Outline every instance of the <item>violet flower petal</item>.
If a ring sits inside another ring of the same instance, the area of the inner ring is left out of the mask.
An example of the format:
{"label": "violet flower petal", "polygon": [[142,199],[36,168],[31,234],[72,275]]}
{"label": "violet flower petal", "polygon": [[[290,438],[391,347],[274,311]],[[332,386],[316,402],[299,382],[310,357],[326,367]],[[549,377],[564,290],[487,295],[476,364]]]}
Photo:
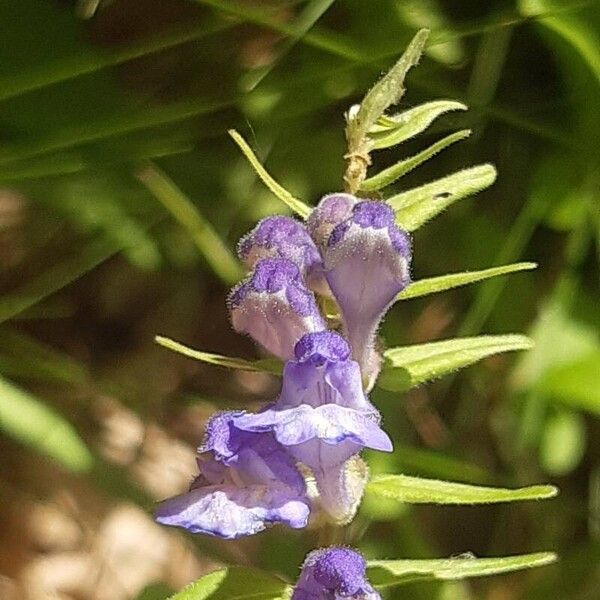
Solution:
{"label": "violet flower petal", "polygon": [[291,260],[278,258],[267,258],[259,261],[249,279],[233,289],[229,297],[229,306],[234,329],[239,332],[248,334],[272,354],[284,360],[292,358],[295,343],[306,333],[323,330],[325,325],[316,303],[313,293],[306,288],[301,279],[298,267]]}
{"label": "violet flower petal", "polygon": [[374,347],[376,331],[383,316],[396,297],[410,282],[410,264],[411,256],[410,239],[407,233],[395,227],[393,210],[382,201],[363,201],[354,205],[351,216],[333,229],[323,252],[326,277],[332,292],[341,310],[345,333],[351,345],[353,358],[360,364],[363,377],[373,383],[379,368],[379,358]]}
{"label": "violet flower petal", "polygon": [[300,499],[286,487],[277,488],[256,484],[240,488],[233,483],[219,486],[198,487],[184,494],[165,500],[158,505],[155,512],[155,518],[161,524],[184,528],[193,533],[202,533],[229,539],[255,534],[265,529],[268,524],[282,523],[294,528],[301,528],[306,526],[309,514],[307,502]]}

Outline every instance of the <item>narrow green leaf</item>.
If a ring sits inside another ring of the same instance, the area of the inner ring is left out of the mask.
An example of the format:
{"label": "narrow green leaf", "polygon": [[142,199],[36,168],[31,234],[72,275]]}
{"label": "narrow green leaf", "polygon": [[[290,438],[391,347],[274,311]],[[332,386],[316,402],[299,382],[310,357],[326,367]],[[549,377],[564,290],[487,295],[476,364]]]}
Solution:
{"label": "narrow green leaf", "polygon": [[210,573],[192,583],[176,594],[171,596],[169,600],[288,600],[291,596],[291,587],[284,582],[268,574],[255,569],[235,566],[237,567],[229,567]]}
{"label": "narrow green leaf", "polygon": [[218,366],[246,371],[265,372],[280,375],[282,370],[282,366],[281,361],[274,359],[267,359],[251,361],[244,359],[219,355],[198,350],[188,347],[178,342],[162,336],[156,336],[155,341],[160,345],[190,358]]}
{"label": "narrow green leaf", "polygon": [[388,107],[395,104],[401,99],[405,91],[404,82],[407,72],[419,62],[429,34],[429,30],[421,29],[416,34],[405,51],[396,63],[373,87],[365,96],[356,115],[348,121],[347,133],[349,147],[353,147],[352,140],[358,142],[363,139]]}
{"label": "narrow green leaf", "polygon": [[142,57],[160,52],[173,47],[197,40],[231,27],[236,23],[229,21],[217,20],[207,23],[204,19],[200,22],[174,29],[149,38],[145,38],[138,42],[131,45],[113,49],[105,50],[101,53],[85,53],[81,55],[73,55],[50,64],[40,64],[36,70],[28,69],[10,77],[0,78],[0,100],[4,100],[44,87],[48,86]]}
{"label": "narrow green leaf", "polygon": [[458,338],[423,344],[392,348],[384,352],[384,365],[376,384],[382,388],[393,391],[404,391],[428,381],[436,379],[461,368],[468,366],[482,359],[497,353],[528,349],[533,345],[530,339],[523,335],[510,334],[506,335],[481,336],[466,338]]}
{"label": "narrow green leaf", "polygon": [[493,184],[496,178],[496,170],[491,164],[485,164],[463,170],[411,190],[397,194],[386,200],[396,212],[397,220],[400,226],[409,231],[413,231],[444,210],[453,203],[461,199],[477,193]]}
{"label": "narrow green leaf", "polygon": [[28,138],[12,144],[5,144],[0,150],[0,165],[10,164],[14,161],[38,156],[55,151],[140,130],[181,121],[204,114],[214,112],[232,105],[231,99],[227,101],[219,100],[211,101],[194,99],[177,102],[167,106],[158,106],[134,112],[129,111],[105,117],[100,120],[63,128],[39,137]]}
{"label": "narrow green leaf", "polygon": [[558,494],[558,489],[550,485],[538,485],[513,489],[478,486],[460,483],[414,477],[403,475],[390,475],[376,475],[367,485],[367,492],[373,494],[394,499],[400,502],[412,504],[428,504],[469,505],[545,499],[552,498]]}
{"label": "narrow green leaf", "polygon": [[384,149],[401,143],[421,133],[430,126],[436,118],[447,112],[457,110],[467,110],[467,106],[460,102],[449,100],[438,100],[429,102],[392,116],[388,116],[380,123],[376,123],[369,131],[369,136],[372,141],[372,149]]}
{"label": "narrow green leaf", "polygon": [[147,163],[137,174],[138,178],[172,215],[189,233],[198,249],[217,276],[227,284],[233,284],[243,276],[244,271],[240,263],[223,242],[210,223],[206,220],[193,203],[175,184],[170,178],[157,167],[151,163]]}
{"label": "narrow green leaf", "polygon": [[369,581],[377,588],[387,588],[415,581],[434,580],[459,580],[471,577],[487,576],[492,575],[548,565],[556,561],[558,557],[552,552],[541,552],[531,554],[490,558],[477,558],[470,554],[443,559],[407,560],[372,560],[367,563]]}
{"label": "narrow green leaf", "polygon": [[[74,250],[72,256],[64,261],[48,268],[37,278],[27,282],[14,292],[6,295],[0,302],[0,323],[5,321],[15,316],[74,281],[115,254],[124,249],[126,240],[116,240],[102,236],[91,241],[85,247]],[[145,228],[149,228],[154,221],[145,224]]]}
{"label": "narrow green leaf", "polygon": [[311,211],[311,207],[295,197],[272,178],[262,165],[248,144],[238,132],[232,129],[228,132],[239,147],[246,158],[258,176],[273,194],[283,202],[293,211],[303,218],[307,218]]}
{"label": "narrow green leaf", "polygon": [[397,300],[405,300],[424,296],[448,290],[495,277],[526,270],[532,270],[537,268],[537,263],[529,262],[523,262],[475,271],[449,274],[415,281],[411,284],[397,296]]}
{"label": "narrow green leaf", "polygon": [[470,136],[471,130],[466,129],[456,132],[447,136],[424,150],[413,156],[403,160],[373,176],[365,180],[361,185],[361,190],[369,192],[379,190],[391,184],[424,162],[428,160],[447,147]]}
{"label": "narrow green leaf", "polygon": [[0,429],[17,440],[54,459],[70,470],[77,472],[88,471],[93,465],[93,457],[86,446],[70,423],[52,409],[33,396],[27,393],[5,379],[0,378]]}

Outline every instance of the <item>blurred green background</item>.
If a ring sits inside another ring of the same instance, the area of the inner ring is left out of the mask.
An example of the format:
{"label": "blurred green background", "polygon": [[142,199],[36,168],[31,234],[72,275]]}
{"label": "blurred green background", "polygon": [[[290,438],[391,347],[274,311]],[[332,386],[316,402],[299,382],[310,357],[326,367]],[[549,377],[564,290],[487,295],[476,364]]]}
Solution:
{"label": "blurred green background", "polygon": [[[460,203],[414,234],[414,278],[527,260],[539,262],[538,270],[402,303],[391,310],[382,333],[391,346],[480,333],[528,332],[538,345],[528,353],[498,356],[402,396],[379,390],[372,395],[398,448],[392,457],[369,456],[372,470],[509,486],[549,481],[562,488],[559,498],[541,503],[470,508],[400,506],[366,502],[350,531],[370,558],[445,557],[471,551],[480,557],[555,549],[562,559],[553,567],[460,585],[425,584],[399,588],[388,597],[443,600],[597,599],[600,586],[600,315],[598,294],[600,75],[600,8],[597,2],[557,0],[79,0],[5,0],[0,3],[0,447],[0,597],[4,599],[159,599],[222,562],[257,565],[293,579],[315,535],[278,529],[235,544],[184,535],[154,526],[149,516],[154,501],[184,490],[194,469],[194,454],[207,416],[218,407],[254,406],[277,393],[277,383],[265,374],[235,373],[197,363],[155,346],[153,336],[164,334],[201,349],[253,358],[258,350],[230,330],[224,295],[240,273],[230,257],[237,239],[262,216],[285,209],[260,183],[225,131],[239,129],[278,181],[311,205],[324,193],[341,189],[344,113],[395,60],[419,26],[432,29],[427,55],[409,75],[401,109],[435,98],[459,99],[471,110],[444,116],[424,135],[402,147],[404,157],[462,126],[474,134],[405,178],[400,185],[412,187],[474,163],[494,162],[500,174],[494,187]],[[395,149],[376,156],[379,169],[402,157]]]}

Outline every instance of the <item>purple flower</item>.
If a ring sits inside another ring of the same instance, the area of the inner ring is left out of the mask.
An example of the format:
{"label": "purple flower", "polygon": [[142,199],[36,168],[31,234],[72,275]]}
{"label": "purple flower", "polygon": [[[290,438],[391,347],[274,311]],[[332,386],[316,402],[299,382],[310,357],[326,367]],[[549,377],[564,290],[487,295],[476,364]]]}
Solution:
{"label": "purple flower", "polygon": [[268,524],[282,523],[296,529],[306,526],[310,510],[304,480],[291,457],[270,433],[251,433],[239,430],[234,425],[235,418],[241,416],[242,412],[221,412],[212,417],[208,424],[205,442],[200,450],[203,454],[198,460],[200,474],[193,482],[188,492],[161,502],[154,513],[158,523],[185,528],[193,533],[203,533],[229,539],[261,532]]}
{"label": "purple flower", "polygon": [[364,559],[357,551],[344,547],[331,547],[313,551],[307,557],[303,565],[301,573],[290,600],[381,600],[379,593],[375,591],[366,578],[366,564]]}
{"label": "purple flower", "polygon": [[290,454],[312,470],[320,494],[322,507],[337,522],[344,522],[352,518],[361,493],[349,491],[354,481],[367,479],[365,474],[357,479],[349,471],[348,461],[365,447],[386,451],[392,451],[392,444],[388,436],[379,426],[380,415],[363,393],[359,364],[349,358],[350,350],[346,341],[334,332],[323,331],[305,335],[295,346],[295,361],[288,361],[284,368],[281,394],[275,403],[258,414],[246,414],[235,418],[235,426],[246,431],[259,432],[272,431],[278,442],[287,447]]}
{"label": "purple flower", "polygon": [[352,348],[352,356],[360,365],[366,380],[372,385],[379,369],[379,358],[374,348],[375,335],[381,319],[399,292],[409,284],[411,252],[409,235],[395,226],[393,209],[381,201],[363,201],[354,205],[350,216],[332,229],[326,245],[322,250],[327,282],[341,310],[345,333]]}
{"label": "purple flower", "polygon": [[357,198],[350,194],[344,193],[335,193],[324,196],[320,201],[316,208],[312,211],[307,220],[307,228],[312,238],[319,248],[325,247],[331,231],[340,223],[351,217],[353,206],[358,202]]}
{"label": "purple flower", "polygon": [[322,260],[318,250],[304,225],[291,217],[283,216],[272,216],[264,219],[249,233],[241,239],[238,248],[238,254],[240,258],[249,269],[253,268],[260,259],[277,257],[289,259],[295,263],[309,286],[322,284],[323,278]]}
{"label": "purple flower", "polygon": [[258,261],[252,274],[247,280],[233,289],[229,297],[229,305],[233,326],[236,331],[248,334],[271,353],[282,359],[292,358],[295,343],[306,333],[323,330],[325,325],[317,306],[314,296],[303,284],[298,266],[289,259],[277,258],[266,258]]}

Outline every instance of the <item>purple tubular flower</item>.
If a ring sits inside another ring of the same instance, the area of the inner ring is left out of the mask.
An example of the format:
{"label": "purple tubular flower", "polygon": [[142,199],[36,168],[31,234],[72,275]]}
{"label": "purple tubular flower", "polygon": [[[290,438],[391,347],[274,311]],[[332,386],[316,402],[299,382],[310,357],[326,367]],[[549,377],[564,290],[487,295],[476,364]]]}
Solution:
{"label": "purple tubular flower", "polygon": [[277,402],[256,415],[245,414],[235,418],[235,426],[246,431],[259,432],[272,431],[277,441],[287,448],[291,455],[312,470],[320,493],[322,507],[337,522],[346,522],[352,518],[361,494],[356,491],[350,492],[351,482],[356,480],[348,470],[348,461],[365,447],[385,451],[392,451],[392,442],[379,425],[380,415],[363,393],[359,365],[349,358],[350,349],[346,341],[334,332],[324,331],[305,335],[295,346],[296,360],[287,362],[284,368],[282,390]]}
{"label": "purple tubular flower", "polygon": [[307,228],[312,238],[319,248],[325,247],[331,231],[339,224],[347,219],[351,216],[353,206],[358,202],[357,198],[350,194],[344,193],[335,193],[324,196],[320,201],[316,208],[312,211],[307,220]]}
{"label": "purple tubular flower", "polygon": [[282,523],[294,528],[301,528],[306,526],[310,510],[304,480],[291,457],[270,433],[250,433],[237,429],[234,425],[234,420],[242,412],[224,412],[216,414],[209,422],[205,442],[200,451],[207,453],[198,460],[200,474],[193,482],[188,492],[162,502],[156,507],[155,518],[159,523],[184,528],[193,533],[201,533],[231,539],[260,532],[269,524]]}
{"label": "purple tubular flower", "polygon": [[233,289],[228,300],[234,330],[248,334],[268,351],[278,357],[285,360],[293,357],[293,349],[296,342],[306,333],[323,330],[325,324],[319,311],[313,294],[303,284],[298,266],[289,259],[277,258],[266,258],[258,261],[250,278]]}
{"label": "purple tubular flower", "polygon": [[240,258],[249,269],[253,269],[260,259],[277,257],[289,259],[297,265],[302,275],[310,285],[311,280],[323,278],[322,262],[320,254],[304,225],[291,217],[283,216],[272,216],[264,219],[249,233],[241,239],[238,248],[238,254]]}
{"label": "purple tubular flower", "polygon": [[366,578],[366,563],[364,559],[357,551],[344,547],[330,547],[313,551],[307,556],[290,600],[381,600],[379,593],[375,591]]}
{"label": "purple tubular flower", "polygon": [[342,313],[344,328],[352,349],[352,356],[359,363],[370,390],[378,373],[380,360],[374,348],[375,335],[381,319],[399,292],[409,284],[411,252],[410,239],[407,233],[395,226],[393,209],[381,201],[362,201],[353,206],[351,215],[332,229],[323,252],[326,279]]}

